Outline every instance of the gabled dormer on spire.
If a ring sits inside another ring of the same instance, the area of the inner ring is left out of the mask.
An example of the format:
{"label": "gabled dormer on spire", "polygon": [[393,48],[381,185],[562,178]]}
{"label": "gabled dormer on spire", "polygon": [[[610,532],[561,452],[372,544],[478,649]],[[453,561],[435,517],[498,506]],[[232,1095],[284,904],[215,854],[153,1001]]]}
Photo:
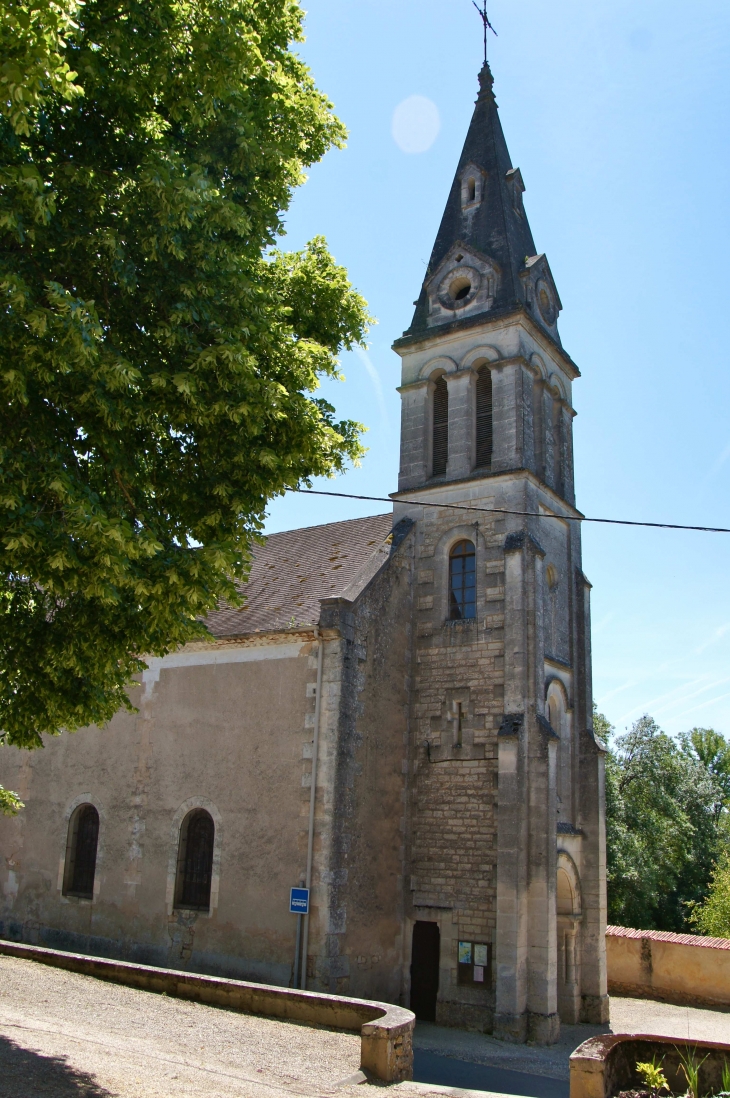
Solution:
{"label": "gabled dormer on spire", "polygon": [[500,314],[525,306],[537,322],[558,342],[557,317],[561,305],[545,256],[537,256],[522,198],[525,186],[519,169],[512,166],[501,125],[489,66],[485,64],[479,76],[480,91],[410,328],[408,336],[489,314]]}

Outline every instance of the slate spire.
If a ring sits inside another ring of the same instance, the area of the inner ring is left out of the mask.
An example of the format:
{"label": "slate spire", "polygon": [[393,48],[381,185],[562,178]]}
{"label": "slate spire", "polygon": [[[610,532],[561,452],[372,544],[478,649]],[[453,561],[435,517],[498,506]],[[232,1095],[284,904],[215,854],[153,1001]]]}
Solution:
{"label": "slate spire", "polygon": [[503,312],[527,303],[528,288],[525,281],[526,259],[535,256],[535,246],[522,201],[524,187],[519,169],[513,169],[503,132],[493,89],[493,78],[489,65],[485,63],[479,75],[480,88],[471,122],[442,219],[412,323],[407,335],[460,319],[456,312],[435,317],[429,303],[429,287],[455,245],[466,245],[468,251],[491,260],[497,272],[493,295],[482,307],[477,300],[463,315],[471,317],[480,312]]}

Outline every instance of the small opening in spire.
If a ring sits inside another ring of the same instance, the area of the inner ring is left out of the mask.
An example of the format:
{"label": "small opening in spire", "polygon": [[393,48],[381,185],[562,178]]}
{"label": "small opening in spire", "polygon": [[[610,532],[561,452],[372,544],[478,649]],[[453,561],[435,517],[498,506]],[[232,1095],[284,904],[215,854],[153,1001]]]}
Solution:
{"label": "small opening in spire", "polygon": [[484,194],[484,171],[474,163],[468,163],[463,167],[460,178],[461,204],[464,210],[470,209],[481,204]]}
{"label": "small opening in spire", "polygon": [[462,301],[467,298],[472,288],[471,282],[467,277],[461,276],[454,279],[449,288],[449,292],[454,301]]}

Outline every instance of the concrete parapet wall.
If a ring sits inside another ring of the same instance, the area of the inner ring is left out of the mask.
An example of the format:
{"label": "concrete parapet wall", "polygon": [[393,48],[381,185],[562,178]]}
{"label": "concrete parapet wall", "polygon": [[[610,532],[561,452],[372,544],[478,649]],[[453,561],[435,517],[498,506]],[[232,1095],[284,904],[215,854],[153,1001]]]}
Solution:
{"label": "concrete parapet wall", "polygon": [[248,1013],[361,1033],[361,1067],[381,1080],[396,1082],[411,1079],[413,1062],[412,1039],[415,1017],[411,1011],[390,1004],[224,979],[58,951],[36,946],[0,941],[0,953],[41,963],[136,988]]}
{"label": "concrete parapet wall", "polygon": [[683,1005],[704,1006],[730,1006],[730,940],[656,931],[645,931],[609,925],[606,932],[608,987],[610,994],[662,1000]]}
{"label": "concrete parapet wall", "polygon": [[730,1062],[730,1045],[700,1041],[683,1042],[674,1038],[642,1034],[615,1034],[591,1038],[576,1049],[570,1058],[570,1098],[611,1098],[623,1090],[643,1088],[643,1083],[636,1069],[637,1062],[649,1062],[654,1056],[662,1066],[671,1089],[675,1093],[685,1092],[687,1082],[681,1068],[681,1057],[694,1056],[701,1062],[699,1081],[699,1094],[716,1094],[722,1089],[722,1074],[724,1065]]}

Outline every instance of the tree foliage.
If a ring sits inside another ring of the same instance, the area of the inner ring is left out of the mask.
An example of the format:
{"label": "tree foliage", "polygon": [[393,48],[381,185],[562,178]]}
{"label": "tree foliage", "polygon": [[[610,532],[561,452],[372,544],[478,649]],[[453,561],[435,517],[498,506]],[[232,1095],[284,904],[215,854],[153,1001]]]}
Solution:
{"label": "tree foliage", "polygon": [[12,816],[18,813],[25,805],[16,794],[0,786],[0,815]]}
{"label": "tree foliage", "polygon": [[701,934],[715,937],[730,938],[730,850],[724,848],[712,872],[706,897],[702,902],[693,907],[689,919],[693,929]]}
{"label": "tree foliage", "polygon": [[[723,785],[725,762],[730,756],[730,744],[712,730],[693,729],[677,742],[663,732],[651,717],[644,716],[626,733],[612,740],[606,758],[607,884],[610,922],[644,929],[687,930],[691,906],[705,899],[715,861],[724,847],[729,788]],[[606,741],[613,730],[605,717],[599,714],[593,724]]]}
{"label": "tree foliage", "polygon": [[7,743],[38,747],[42,734],[107,721],[127,700],[127,687],[146,654],[160,655],[205,631],[200,619],[224,598],[233,603],[269,498],[316,475],[332,475],[360,455],[359,424],[335,421],[333,408],[315,395],[321,376],[338,376],[337,352],[365,339],[367,308],[319,237],[300,253],[286,254],[274,248],[294,188],[304,180],[303,170],[344,139],[344,130],[290,45],[302,38],[302,12],[296,0],[93,0],[82,4],[29,0],[4,5],[0,173],[0,387],[0,541],[0,727]]}
{"label": "tree foliage", "polygon": [[79,28],[74,20],[80,7],[77,0],[35,0],[32,4],[19,0],[4,0],[0,12],[0,112],[11,124],[14,132],[29,136],[36,112],[50,91],[68,101],[83,93],[73,82],[77,74],[71,71],[65,56],[66,36]]}

